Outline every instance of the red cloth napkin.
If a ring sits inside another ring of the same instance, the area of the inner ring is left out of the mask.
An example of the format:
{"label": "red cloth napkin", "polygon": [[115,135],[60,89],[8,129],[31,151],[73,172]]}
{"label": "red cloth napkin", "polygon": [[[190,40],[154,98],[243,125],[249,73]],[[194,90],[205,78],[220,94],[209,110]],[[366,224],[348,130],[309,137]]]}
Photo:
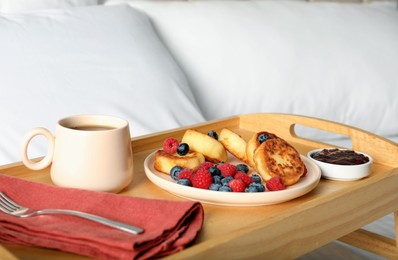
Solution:
{"label": "red cloth napkin", "polygon": [[137,226],[145,229],[144,233],[137,235],[131,234],[109,227],[73,216],[59,215],[44,215],[22,219],[8,215],[0,211],[0,242],[42,247],[57,249],[100,259],[145,259],[165,256],[181,250],[192,244],[200,232],[203,222],[203,209],[200,203],[188,201],[172,201],[149,199],[117,195],[110,193],[96,192],[77,189],[63,188],[50,185],[35,183],[0,174],[0,191],[12,198],[17,203],[34,209],[57,208],[76,210],[98,215],[118,221]]}

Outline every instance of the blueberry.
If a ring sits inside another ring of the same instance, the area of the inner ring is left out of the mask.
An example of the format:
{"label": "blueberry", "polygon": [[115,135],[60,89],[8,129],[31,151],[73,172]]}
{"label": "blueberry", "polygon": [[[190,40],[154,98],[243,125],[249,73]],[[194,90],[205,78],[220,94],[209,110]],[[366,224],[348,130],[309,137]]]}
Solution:
{"label": "blueberry", "polygon": [[172,167],[170,171],[170,175],[173,180],[178,180],[178,177],[179,173],[184,169],[180,166],[176,165],[177,166]]}
{"label": "blueberry", "polygon": [[250,193],[254,192],[258,192],[258,188],[257,190],[256,186],[253,185],[249,185],[245,190],[245,192],[249,192]]}
{"label": "blueberry", "polygon": [[221,178],[222,180],[221,176],[215,175],[217,176],[213,176],[213,183],[216,184],[221,184]]}
{"label": "blueberry", "polygon": [[265,186],[263,184],[259,183],[252,183],[248,186],[252,186],[256,187],[257,191],[260,192],[264,192],[265,190]]}
{"label": "blueberry", "polygon": [[249,167],[245,164],[239,164],[237,165],[236,166],[236,170],[239,171],[246,173],[250,172],[249,171]]}
{"label": "blueberry", "polygon": [[223,186],[220,184],[212,183],[209,188],[209,190],[212,190],[217,191]]}
{"label": "blueberry", "polygon": [[177,153],[182,156],[186,155],[189,151],[189,145],[186,143],[180,143],[177,149]]}
{"label": "blueberry", "polygon": [[221,172],[217,167],[217,165],[212,165],[214,166],[210,167],[208,171],[209,171],[212,176],[221,176]]}
{"label": "blueberry", "polygon": [[186,186],[192,186],[190,181],[188,179],[182,178],[183,179],[179,179],[177,182],[177,184],[180,184]]}
{"label": "blueberry", "polygon": [[252,174],[251,177],[255,183],[261,183],[261,177],[260,176],[256,174]]}
{"label": "blueberry", "polygon": [[208,132],[208,136],[212,137],[217,140],[218,140],[218,135],[214,130],[210,130],[212,131]]}
{"label": "blueberry", "polygon": [[230,177],[226,177],[221,180],[221,184],[224,186],[228,186],[228,183],[235,178],[231,177],[233,176],[228,176]]}
{"label": "blueberry", "polygon": [[219,189],[219,191],[226,192],[232,192],[232,189],[228,186],[223,185],[223,187],[222,185]]}
{"label": "blueberry", "polygon": [[258,136],[258,141],[260,144],[269,139],[269,136],[267,134],[263,133]]}

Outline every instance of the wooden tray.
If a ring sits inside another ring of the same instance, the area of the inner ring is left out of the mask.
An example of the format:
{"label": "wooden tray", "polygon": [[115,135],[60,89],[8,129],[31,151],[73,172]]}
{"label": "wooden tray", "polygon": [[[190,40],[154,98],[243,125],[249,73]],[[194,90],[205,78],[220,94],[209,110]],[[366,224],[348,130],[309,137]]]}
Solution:
{"label": "wooden tray", "polygon": [[[365,249],[391,259],[397,259],[398,249],[396,241],[361,229],[361,227],[390,213],[394,212],[397,227],[398,219],[398,145],[393,142],[357,128],[320,119],[286,114],[249,114],[214,121],[140,137],[132,139],[135,173],[133,182],[119,195],[174,200],[184,200],[156,186],[146,178],[143,167],[144,160],[152,152],[160,147],[164,139],[168,137],[181,138],[187,128],[193,128],[206,133],[211,130],[219,131],[223,128],[228,128],[239,133],[246,140],[255,132],[264,130],[275,133],[288,141],[303,155],[313,149],[331,145],[299,137],[295,131],[295,126],[300,125],[343,135],[351,139],[353,149],[372,155],[374,163],[370,176],[361,180],[349,182],[341,182],[322,179],[317,187],[309,193],[293,200],[274,205],[255,207],[228,207],[204,204],[205,214],[205,221],[203,229],[196,243],[183,251],[170,256],[170,258],[199,258],[210,257],[215,259],[229,257],[246,259],[251,257],[284,258],[295,258],[337,239]],[[52,259],[60,257],[64,259],[84,259],[84,257],[42,248],[31,248],[4,244],[0,251],[7,251],[21,259]],[[0,167],[0,172],[37,182],[50,183],[49,169],[33,172],[18,163]]]}

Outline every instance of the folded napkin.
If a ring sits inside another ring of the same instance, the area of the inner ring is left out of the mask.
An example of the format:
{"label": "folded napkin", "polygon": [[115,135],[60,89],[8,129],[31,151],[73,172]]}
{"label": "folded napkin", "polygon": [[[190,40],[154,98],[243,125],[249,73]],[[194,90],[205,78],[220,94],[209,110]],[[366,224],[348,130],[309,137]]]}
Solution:
{"label": "folded napkin", "polygon": [[96,192],[77,189],[63,188],[45,184],[36,183],[0,174],[0,191],[12,198],[17,203],[34,209],[57,208],[76,210],[98,215],[146,229],[144,233],[137,235],[131,234],[87,220],[72,216],[62,215],[44,215],[21,219],[16,217],[10,216],[0,211],[0,242],[51,248],[101,259],[144,259],[162,257],[180,251],[193,243],[201,230],[203,222],[203,209],[200,203],[188,201],[168,201],[125,196],[102,192]]}

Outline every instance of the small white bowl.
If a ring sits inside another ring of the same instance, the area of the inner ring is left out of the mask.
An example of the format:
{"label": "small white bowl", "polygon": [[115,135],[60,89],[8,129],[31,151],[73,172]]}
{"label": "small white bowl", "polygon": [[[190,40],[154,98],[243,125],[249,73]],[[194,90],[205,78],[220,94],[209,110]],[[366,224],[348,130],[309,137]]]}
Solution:
{"label": "small white bowl", "polygon": [[[308,152],[307,157],[312,161],[317,164],[320,168],[322,173],[322,177],[333,180],[345,181],[349,181],[358,180],[368,176],[371,171],[371,166],[373,161],[372,157],[364,153],[356,151],[354,152],[367,156],[370,160],[367,162],[362,164],[352,165],[342,165],[323,162],[313,158],[312,154],[322,151],[324,149],[335,149],[333,148],[324,148],[320,149],[316,149]],[[339,149],[342,150],[348,150],[346,149]]]}

